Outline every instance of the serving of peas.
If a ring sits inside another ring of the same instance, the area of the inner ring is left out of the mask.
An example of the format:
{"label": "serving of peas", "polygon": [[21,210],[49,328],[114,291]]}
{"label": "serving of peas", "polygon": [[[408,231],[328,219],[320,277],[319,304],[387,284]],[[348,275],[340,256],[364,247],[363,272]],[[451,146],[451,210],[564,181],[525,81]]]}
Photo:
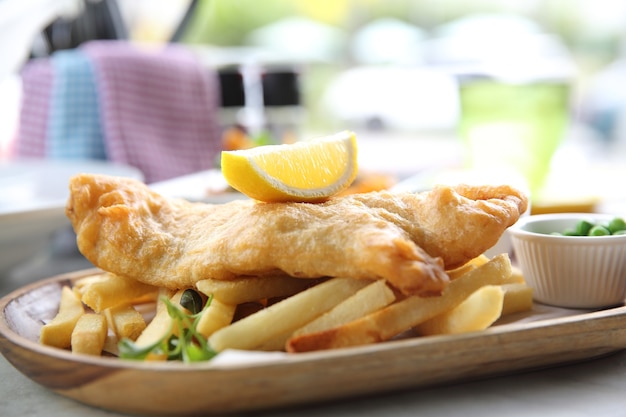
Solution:
{"label": "serving of peas", "polygon": [[551,235],[568,236],[597,236],[620,235],[626,234],[626,221],[616,216],[607,223],[593,223],[587,220],[579,220],[574,229],[567,229],[561,232],[552,232]]}

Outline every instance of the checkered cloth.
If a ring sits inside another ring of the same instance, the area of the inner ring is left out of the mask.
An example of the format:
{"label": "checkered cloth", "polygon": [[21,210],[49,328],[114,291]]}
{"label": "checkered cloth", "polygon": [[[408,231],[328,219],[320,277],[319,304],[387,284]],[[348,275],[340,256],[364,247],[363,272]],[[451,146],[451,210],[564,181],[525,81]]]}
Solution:
{"label": "checkered cloth", "polygon": [[22,88],[22,98],[20,110],[20,120],[16,139],[13,145],[12,153],[21,158],[46,158],[47,149],[46,141],[48,118],[53,79],[53,69],[51,61],[47,59],[36,59],[31,61],[26,65],[21,74]]}
{"label": "checkered cloth", "polygon": [[91,159],[102,160],[107,158],[100,119],[97,88],[92,65],[87,55],[78,49],[77,51],[60,51],[53,56],[52,60],[55,77],[51,94],[47,133],[47,157],[54,159]]}
{"label": "checkered cloth", "polygon": [[221,148],[217,115],[219,86],[216,74],[200,64],[191,52],[179,45],[169,45],[155,49],[146,49],[124,41],[93,41],[83,44],[79,49],[54,53],[48,62],[44,60],[28,64],[22,75],[24,94],[19,130],[16,144],[17,156],[42,157],[58,159],[95,159],[102,158],[136,167],[142,171],[148,183],[185,175],[213,167]]}

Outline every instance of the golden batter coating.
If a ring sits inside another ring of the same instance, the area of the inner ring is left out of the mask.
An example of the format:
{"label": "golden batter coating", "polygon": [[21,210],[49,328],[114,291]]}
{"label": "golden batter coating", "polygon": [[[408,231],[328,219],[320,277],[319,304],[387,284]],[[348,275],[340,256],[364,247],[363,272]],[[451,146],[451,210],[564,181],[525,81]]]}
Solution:
{"label": "golden batter coating", "polygon": [[509,186],[439,186],[428,192],[395,194],[388,192],[365,193],[333,198],[323,203],[263,203],[250,200],[238,200],[224,204],[207,204],[162,197],[137,180],[99,175],[83,174],[72,177],[66,213],[73,224],[80,252],[95,265],[107,271],[153,285],[175,289],[187,287],[202,279],[231,279],[238,276],[283,273],[302,278],[341,277],[384,279],[405,294],[431,295],[440,293],[449,280],[445,270],[457,267],[482,253],[496,243],[506,228],[514,224],[527,207],[527,197]]}

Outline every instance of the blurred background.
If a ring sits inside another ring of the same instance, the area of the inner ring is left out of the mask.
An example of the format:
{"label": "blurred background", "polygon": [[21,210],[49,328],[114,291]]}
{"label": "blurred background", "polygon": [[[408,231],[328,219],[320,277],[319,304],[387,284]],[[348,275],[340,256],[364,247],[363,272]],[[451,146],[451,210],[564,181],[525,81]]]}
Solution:
{"label": "blurred background", "polygon": [[[22,160],[51,161],[104,160],[137,168],[136,175],[157,187],[177,178],[218,168],[219,151],[273,143],[287,143],[348,129],[358,133],[361,173],[375,173],[372,187],[420,190],[443,181],[517,181],[532,192],[533,211],[589,211],[626,212],[626,190],[614,185],[624,179],[626,152],[626,2],[615,0],[230,0],[0,0],[0,159],[5,165]],[[188,182],[195,191],[179,185],[158,188],[188,198],[205,199],[209,185]],[[20,195],[13,181],[11,200]]]}
{"label": "blurred background", "polygon": [[[459,120],[458,73],[494,60],[515,62],[518,67],[533,68],[549,58],[570,66],[566,75],[571,86],[571,121],[599,148],[621,145],[622,113],[626,84],[621,80],[626,26],[626,4],[618,0],[443,0],[436,2],[421,0],[265,0],[262,6],[251,0],[22,0],[0,0],[0,47],[5,58],[1,68],[1,156],[8,159],[18,125],[20,90],[15,76],[28,60],[52,54],[59,50],[73,48],[92,39],[123,39],[144,44],[178,43],[192,48],[206,66],[218,69],[222,86],[220,113],[221,124],[242,123],[257,136],[269,128],[280,140],[284,135],[310,136],[347,128],[362,132],[450,134],[456,132]],[[250,87],[257,71],[263,91],[255,93]],[[244,97],[244,83],[249,93]]]}
{"label": "blurred background", "polygon": [[[342,127],[397,130],[426,130],[455,129],[458,115],[450,85],[427,70],[447,70],[492,59],[509,59],[519,54],[521,65],[534,66],[539,58],[551,57],[572,61],[573,108],[575,121],[588,124],[602,141],[611,142],[619,137],[619,102],[623,100],[620,65],[625,51],[626,3],[617,0],[444,0],[436,2],[421,0],[267,0],[261,6],[250,0],[151,1],[145,0],[117,0],[130,38],[140,42],[165,42],[173,40],[199,48],[207,48],[206,62],[220,64],[218,60],[242,62],[252,58],[269,67],[282,65],[297,72],[300,96],[290,99],[301,103],[307,114],[301,119],[302,129],[323,132]],[[424,71],[424,81],[410,73],[391,71],[398,68]],[[212,55],[211,48],[224,48],[224,56]]]}

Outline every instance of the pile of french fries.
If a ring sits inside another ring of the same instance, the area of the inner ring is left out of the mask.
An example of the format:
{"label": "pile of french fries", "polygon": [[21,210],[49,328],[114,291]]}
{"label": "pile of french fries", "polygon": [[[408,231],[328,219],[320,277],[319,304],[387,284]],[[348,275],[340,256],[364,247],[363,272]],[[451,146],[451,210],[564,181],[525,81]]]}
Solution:
{"label": "pile of french fries", "polygon": [[[424,297],[402,295],[387,285],[386,281],[343,278],[311,280],[283,276],[261,277],[244,277],[228,281],[209,279],[197,282],[195,290],[211,301],[201,311],[196,330],[205,337],[211,349],[218,353],[227,349],[258,350],[281,350],[295,353],[362,345],[386,341],[405,335],[418,337],[485,330],[502,316],[532,309],[532,293],[518,269],[513,267],[507,254],[501,254],[490,259],[483,255],[457,269],[448,271],[451,282],[440,296]],[[63,287],[58,314],[41,328],[40,343],[90,355],[117,354],[117,343],[124,338],[130,339],[138,346],[147,346],[164,337],[164,333],[172,330],[172,318],[164,304],[164,298],[179,306],[183,290],[174,292],[103,272],[76,280],[72,287]]]}

